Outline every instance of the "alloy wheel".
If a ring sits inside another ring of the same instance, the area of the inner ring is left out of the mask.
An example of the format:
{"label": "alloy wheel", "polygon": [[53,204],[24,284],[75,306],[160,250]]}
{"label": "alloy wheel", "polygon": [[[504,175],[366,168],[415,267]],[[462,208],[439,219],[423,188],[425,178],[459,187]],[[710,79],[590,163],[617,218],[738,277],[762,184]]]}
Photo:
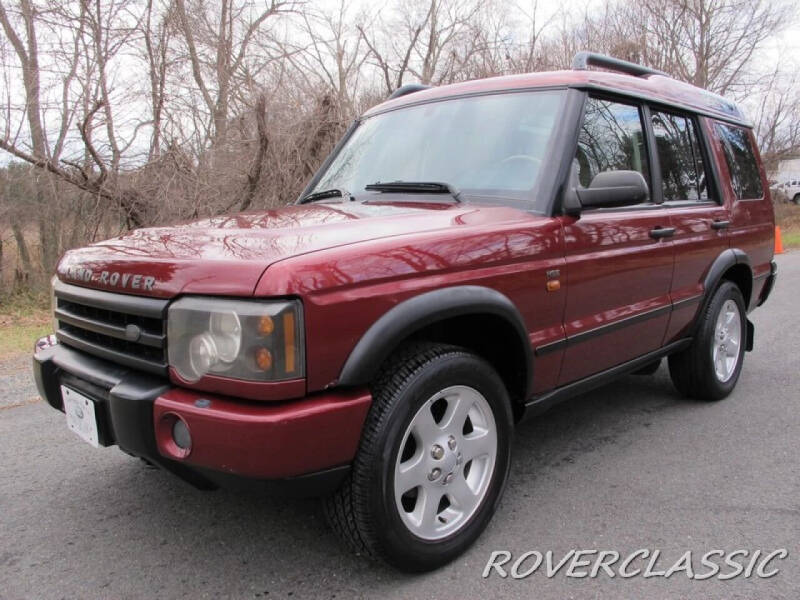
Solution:
{"label": "alloy wheel", "polygon": [[734,375],[740,356],[741,334],[741,319],[739,309],[734,299],[727,299],[723,305],[717,317],[712,344],[712,359],[717,379],[721,382],[726,382]]}
{"label": "alloy wheel", "polygon": [[394,469],[394,490],[396,505],[402,520],[411,533],[425,540],[440,540],[462,529],[480,506],[489,488],[496,462],[498,444],[495,420],[490,405],[482,394],[473,388],[459,385],[446,388],[429,398],[416,413],[405,431]]}

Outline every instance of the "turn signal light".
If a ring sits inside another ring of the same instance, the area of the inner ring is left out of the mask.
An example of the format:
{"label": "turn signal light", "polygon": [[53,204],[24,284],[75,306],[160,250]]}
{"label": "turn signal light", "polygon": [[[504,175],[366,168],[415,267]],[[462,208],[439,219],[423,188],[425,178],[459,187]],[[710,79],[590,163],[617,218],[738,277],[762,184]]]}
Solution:
{"label": "turn signal light", "polygon": [[267,348],[261,347],[256,350],[255,360],[256,360],[257,367],[263,371],[267,371],[271,369],[273,364],[273,358],[271,352]]}
{"label": "turn signal light", "polygon": [[293,373],[295,370],[295,320],[294,313],[290,312],[285,312],[283,318],[283,325],[285,352],[285,369],[286,373]]}
{"label": "turn signal light", "polygon": [[272,334],[274,330],[274,322],[271,316],[265,315],[260,317],[258,325],[258,331],[260,335],[265,336]]}

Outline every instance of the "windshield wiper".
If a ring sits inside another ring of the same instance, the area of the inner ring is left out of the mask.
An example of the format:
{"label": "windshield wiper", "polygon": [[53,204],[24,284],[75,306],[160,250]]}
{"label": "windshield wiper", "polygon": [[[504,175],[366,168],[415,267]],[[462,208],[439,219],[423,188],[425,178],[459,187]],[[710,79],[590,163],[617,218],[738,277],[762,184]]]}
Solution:
{"label": "windshield wiper", "polygon": [[349,199],[353,200],[353,196],[346,190],[341,188],[331,188],[329,189],[323,190],[310,193],[300,199],[299,204],[303,204],[317,201],[334,197],[340,197],[344,200]]}
{"label": "windshield wiper", "polygon": [[437,182],[394,181],[392,182],[378,182],[366,185],[365,189],[369,191],[377,191],[385,193],[416,193],[439,194],[450,194],[456,202],[461,202],[460,197],[460,192],[453,186],[447,183]]}

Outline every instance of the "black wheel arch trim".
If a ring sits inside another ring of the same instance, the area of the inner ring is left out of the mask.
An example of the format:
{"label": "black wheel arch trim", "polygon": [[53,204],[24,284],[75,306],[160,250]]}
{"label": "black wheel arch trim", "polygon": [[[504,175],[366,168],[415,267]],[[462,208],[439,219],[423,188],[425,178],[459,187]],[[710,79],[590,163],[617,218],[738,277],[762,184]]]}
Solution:
{"label": "black wheel arch trim", "polygon": [[361,338],[349,355],[340,374],[338,386],[355,386],[368,384],[391,353],[404,340],[429,325],[455,317],[470,315],[495,315],[505,320],[515,331],[520,351],[524,354],[526,391],[525,398],[529,398],[532,388],[533,354],[524,320],[514,304],[507,296],[493,289],[481,286],[466,285],[444,288],[420,294],[397,304],[375,321]]}
{"label": "black wheel arch trim", "polygon": [[[704,281],[704,289],[703,298],[693,324],[692,330],[694,331],[700,323],[701,316],[705,311],[711,301],[713,294],[728,270],[737,265],[745,265],[750,273],[751,281],[751,293],[752,291],[752,282],[753,274],[751,261],[747,253],[740,249],[736,248],[728,248],[721,253],[714,261],[706,274]],[[751,297],[746,308],[749,309],[753,299]]]}

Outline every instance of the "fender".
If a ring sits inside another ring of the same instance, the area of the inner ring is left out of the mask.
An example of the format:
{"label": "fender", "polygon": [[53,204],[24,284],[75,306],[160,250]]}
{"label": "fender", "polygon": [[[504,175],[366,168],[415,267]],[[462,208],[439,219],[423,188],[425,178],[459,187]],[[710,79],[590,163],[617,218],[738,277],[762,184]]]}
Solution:
{"label": "fender", "polygon": [[381,365],[402,341],[428,325],[454,317],[472,314],[489,314],[501,317],[511,325],[517,337],[510,342],[518,345],[525,358],[526,399],[530,394],[532,378],[532,351],[527,331],[522,317],[516,307],[510,299],[496,290],[480,286],[457,286],[426,292],[404,301],[390,309],[373,324],[362,337],[350,354],[341,372],[338,384],[345,386],[365,385],[373,378]]}
{"label": "fender", "polygon": [[[730,248],[723,251],[714,261],[708,271],[704,279],[704,294],[700,305],[700,309],[696,315],[692,329],[693,333],[699,325],[701,315],[704,314],[711,301],[712,296],[721,281],[724,274],[731,268],[737,265],[745,265],[749,274],[752,291],[752,269],[751,262],[748,255],[742,250],[737,248]],[[745,298],[747,304],[751,303]]]}

